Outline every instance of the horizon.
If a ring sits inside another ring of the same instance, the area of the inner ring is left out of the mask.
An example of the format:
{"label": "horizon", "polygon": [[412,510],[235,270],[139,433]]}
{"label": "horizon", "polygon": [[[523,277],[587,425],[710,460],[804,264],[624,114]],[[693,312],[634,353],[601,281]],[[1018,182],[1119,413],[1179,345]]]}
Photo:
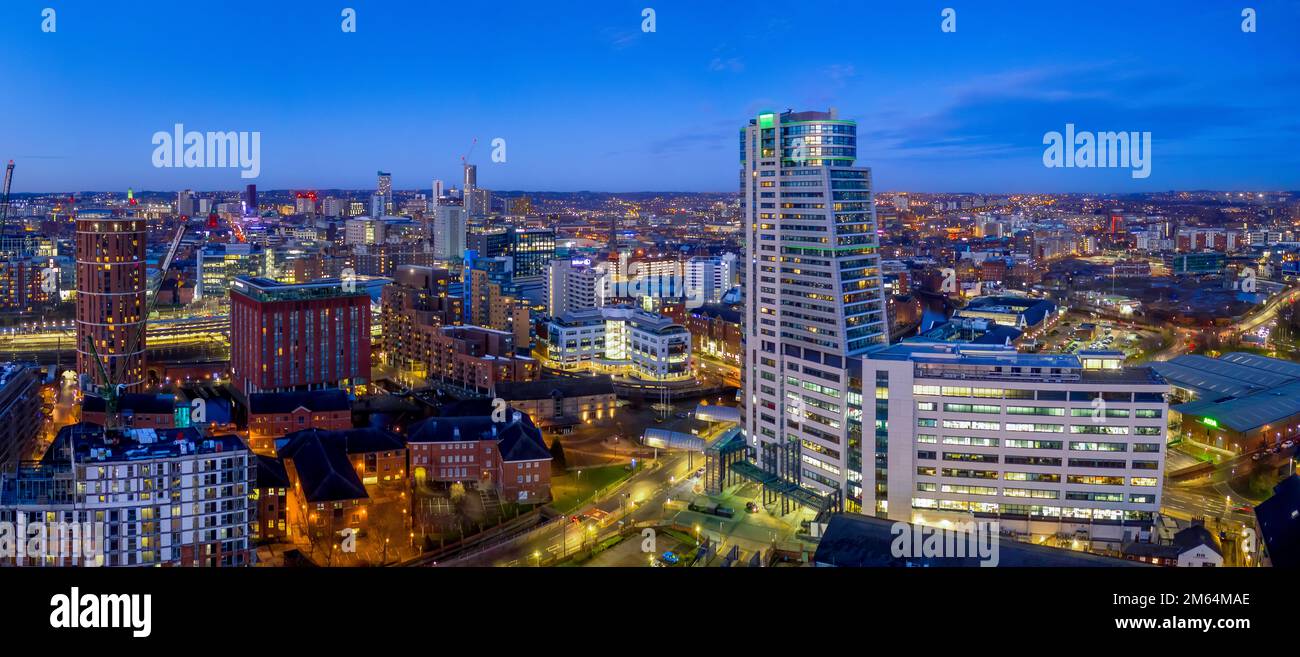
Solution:
{"label": "horizon", "polygon": [[[395,190],[425,189],[435,177],[458,188],[460,157],[472,148],[481,188],[618,194],[617,189],[674,189],[681,193],[735,193],[737,132],[760,111],[837,109],[858,124],[859,166],[872,167],[879,189],[952,194],[1121,194],[1213,189],[1263,191],[1300,189],[1300,126],[1287,114],[1300,100],[1300,69],[1284,23],[1300,17],[1300,5],[1259,1],[1260,29],[1242,33],[1238,8],[1206,0],[1175,9],[1110,1],[1086,8],[1034,8],[1006,1],[959,9],[956,33],[940,32],[940,7],[814,2],[800,11],[866,27],[867,42],[831,39],[815,50],[774,47],[799,29],[798,17],[658,1],[656,31],[641,32],[641,4],[554,7],[507,1],[488,8],[355,2],[357,32],[341,32],[339,9],[297,1],[271,6],[248,2],[174,5],[153,2],[126,9],[83,1],[60,5],[56,33],[41,33],[39,7],[0,7],[0,38],[16,47],[0,66],[24,101],[7,103],[2,118],[14,133],[0,159],[17,161],[13,194],[64,193],[72,189],[235,190],[251,182],[261,189],[372,189],[376,169],[393,172]],[[1044,136],[1069,124],[1082,130],[1150,132],[1153,145],[1151,177],[1133,180],[1123,169],[1053,169],[1043,166]],[[178,124],[197,131],[250,131],[262,135],[260,177],[246,179],[233,169],[154,168],[150,136]],[[509,148],[505,163],[491,162],[492,141],[500,137]]]}

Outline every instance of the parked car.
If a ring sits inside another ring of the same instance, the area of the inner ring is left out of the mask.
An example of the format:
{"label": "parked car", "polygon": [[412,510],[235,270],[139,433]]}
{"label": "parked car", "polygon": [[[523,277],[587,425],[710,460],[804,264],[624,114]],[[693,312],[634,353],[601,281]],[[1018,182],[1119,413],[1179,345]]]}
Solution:
{"label": "parked car", "polygon": [[674,552],[670,551],[665,551],[661,556],[661,560],[665,563],[672,565],[679,563],[680,559]]}
{"label": "parked car", "polygon": [[758,505],[754,502],[750,501],[752,502],[747,502],[746,507],[746,511],[749,513],[757,513],[759,509]]}
{"label": "parked car", "polygon": [[1282,448],[1287,449],[1288,449],[1292,448],[1295,444],[1296,443],[1292,440],[1288,440],[1282,443]]}

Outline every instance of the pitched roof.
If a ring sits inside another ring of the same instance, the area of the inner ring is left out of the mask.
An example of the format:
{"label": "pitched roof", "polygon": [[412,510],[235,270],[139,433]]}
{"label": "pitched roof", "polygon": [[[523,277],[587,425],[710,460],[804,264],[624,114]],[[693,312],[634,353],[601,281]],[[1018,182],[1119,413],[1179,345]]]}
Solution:
{"label": "pitched roof", "polygon": [[257,488],[261,489],[276,488],[288,488],[290,484],[286,470],[282,461],[276,458],[260,454],[256,455]]}
{"label": "pitched roof", "polygon": [[292,462],[308,502],[322,502],[368,498],[367,493],[347,455],[401,449],[406,445],[400,436],[376,428],[363,428],[338,431],[329,431],[313,428],[286,435],[287,442],[279,451],[280,458]]}
{"label": "pitched roof", "polygon": [[282,392],[276,393],[256,393],[249,395],[249,411],[254,414],[275,413],[290,413],[301,407],[314,412],[322,412],[350,410],[351,406],[347,393],[339,389],[326,389],[322,390]]}
{"label": "pitched roof", "polygon": [[465,416],[441,416],[424,419],[411,427],[408,443],[430,443],[464,441],[497,440],[502,461],[549,460],[551,456],[539,430],[527,414],[509,409],[507,422],[497,423],[492,421],[489,402],[488,414]]}
{"label": "pitched roof", "polygon": [[605,375],[592,377],[559,377],[530,381],[500,382],[496,384],[496,392],[497,396],[508,401],[544,399],[557,395],[565,397],[576,397],[615,394],[611,376]]}
{"label": "pitched roof", "polygon": [[1269,557],[1274,567],[1300,567],[1300,476],[1292,475],[1276,486],[1272,497],[1256,506],[1255,513]]}
{"label": "pitched roof", "polygon": [[[174,395],[167,394],[127,393],[119,397],[118,406],[119,412],[126,412],[156,414],[167,414],[174,413],[175,409],[176,399]],[[103,398],[88,394],[83,397],[83,412],[101,413],[105,412],[105,402]]]}
{"label": "pitched roof", "polygon": [[1173,543],[1178,549],[1179,555],[1202,545],[1208,546],[1216,553],[1223,557],[1222,551],[1217,540],[1213,534],[1202,525],[1194,524],[1176,533],[1173,538]]}
{"label": "pitched roof", "polygon": [[331,448],[313,436],[300,436],[280,450],[281,458],[291,462],[298,476],[305,498],[313,503],[369,498],[344,450]]}

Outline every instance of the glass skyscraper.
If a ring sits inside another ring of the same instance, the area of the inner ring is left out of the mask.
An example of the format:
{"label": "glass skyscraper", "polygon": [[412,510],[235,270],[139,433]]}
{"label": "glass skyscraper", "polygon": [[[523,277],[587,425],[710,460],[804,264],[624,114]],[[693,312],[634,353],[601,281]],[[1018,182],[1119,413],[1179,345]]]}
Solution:
{"label": "glass skyscraper", "polygon": [[793,486],[801,503],[829,504],[836,500],[852,510],[862,498],[862,408],[861,355],[874,346],[888,343],[888,332],[870,168],[856,166],[856,122],[839,119],[833,111],[762,113],[740,131],[740,190],[746,240],[745,271],[745,427],[764,477],[776,477]]}

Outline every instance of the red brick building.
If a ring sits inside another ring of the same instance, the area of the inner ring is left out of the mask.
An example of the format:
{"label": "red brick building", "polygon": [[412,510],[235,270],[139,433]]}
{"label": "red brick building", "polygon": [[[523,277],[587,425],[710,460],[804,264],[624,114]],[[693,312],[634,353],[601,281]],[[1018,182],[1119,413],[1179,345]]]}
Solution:
{"label": "red brick building", "polygon": [[739,367],[743,364],[744,350],[742,343],[743,331],[741,324],[742,316],[740,311],[727,306],[707,304],[691,310],[686,316],[684,324],[691,334],[694,353],[705,355]]}
{"label": "red brick building", "polygon": [[146,223],[144,218],[116,215],[110,211],[89,210],[79,213],[76,222],[76,330],[77,372],[88,376],[97,384],[105,383],[91,349],[90,340],[114,383],[126,385],[129,390],[143,384],[145,352],[144,328],[146,265]]}
{"label": "red brick building", "polygon": [[279,393],[257,393],[248,396],[248,424],[250,448],[259,454],[275,454],[274,441],[294,432],[312,428],[327,430],[345,430],[353,427],[350,398],[344,391],[336,389],[313,391],[299,391]]}
{"label": "red brick building", "polygon": [[233,283],[231,289],[231,364],[234,387],[242,394],[341,387],[348,388],[368,382],[371,368],[370,337],[370,297],[362,290],[338,279],[325,279],[305,284],[284,284],[269,279],[240,276]]}
{"label": "red brick building", "polygon": [[550,500],[551,456],[540,431],[526,414],[508,408],[506,422],[493,422],[489,405],[484,405],[483,414],[442,416],[426,419],[413,426],[407,444],[410,462],[411,479],[418,482],[464,483],[476,488],[496,490],[503,501],[526,503],[542,503]]}

